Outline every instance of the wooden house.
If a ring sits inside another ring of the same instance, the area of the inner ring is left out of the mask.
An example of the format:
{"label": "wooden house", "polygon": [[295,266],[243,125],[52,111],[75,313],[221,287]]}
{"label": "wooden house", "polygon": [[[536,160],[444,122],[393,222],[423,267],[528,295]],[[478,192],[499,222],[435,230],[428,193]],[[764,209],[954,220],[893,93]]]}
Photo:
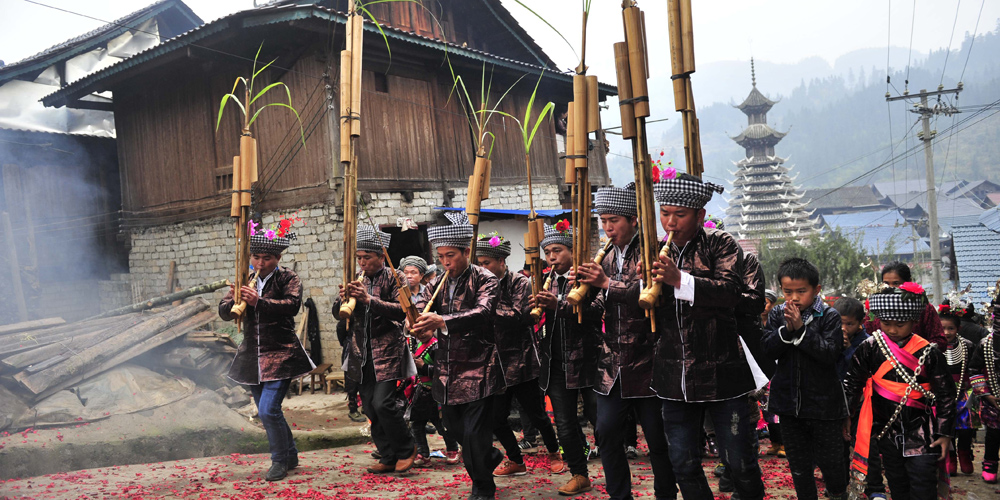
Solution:
{"label": "wooden house", "polygon": [[[301,144],[299,123],[286,110],[267,109],[251,130],[259,142],[260,179],[253,203],[267,224],[272,214],[300,210],[307,224],[290,253],[307,291],[325,312],[339,282],[341,242],[338,84],[339,52],[343,48],[346,0],[321,2],[278,2],[237,13],[198,27],[86,77],[43,98],[46,106],[81,106],[86,95],[102,91],[113,91],[124,227],[130,232],[129,262],[132,279],[146,290],[159,290],[168,261],[175,260],[183,286],[231,274],[232,222],[228,219],[233,156],[237,154],[241,118],[236,108],[226,109],[217,132],[220,97],[231,91],[236,77],[251,74],[255,52],[260,48],[259,62],[276,61],[255,83],[255,90],[277,80],[288,84],[304,130],[305,146]],[[523,116],[535,84],[541,79],[536,103],[555,102],[557,116],[572,99],[572,74],[561,72],[497,0],[429,0],[422,3],[392,2],[370,5],[381,26],[365,22],[362,127],[359,149],[359,190],[375,221],[397,233],[397,218],[412,218],[421,228],[393,241],[391,254],[417,253],[429,257],[424,229],[440,212],[433,207],[461,206],[475,157],[468,115],[460,104],[452,74],[460,75],[475,101],[484,78],[494,101],[513,86],[498,109],[513,116]],[[527,208],[526,172],[521,134],[513,120],[497,115],[493,120],[491,195],[483,207]],[[563,183],[556,120],[548,120],[539,130],[531,152],[536,208],[560,209],[568,202],[568,186]],[[595,187],[609,183],[602,136],[590,147],[592,183]],[[600,100],[615,93],[615,87],[601,85]],[[332,321],[327,319],[321,329],[332,333]]]}

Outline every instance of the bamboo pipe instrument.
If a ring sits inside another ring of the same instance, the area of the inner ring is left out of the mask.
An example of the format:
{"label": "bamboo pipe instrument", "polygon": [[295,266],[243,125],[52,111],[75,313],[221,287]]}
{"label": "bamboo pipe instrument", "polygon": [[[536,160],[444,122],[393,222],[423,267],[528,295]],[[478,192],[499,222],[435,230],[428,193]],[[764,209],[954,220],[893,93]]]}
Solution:
{"label": "bamboo pipe instrument", "polygon": [[[643,309],[650,310],[654,308],[662,293],[662,282],[653,281],[640,293],[639,304]],[[658,258],[668,256],[671,248],[674,233],[672,230],[668,235],[665,244],[658,254]]]}
{"label": "bamboo pipe instrument", "polygon": [[386,247],[382,246],[382,252],[387,265],[396,281],[399,292],[399,301],[411,325],[416,322],[418,315],[415,305],[412,299],[411,291],[404,278],[400,277],[392,263],[391,258],[388,253]]}
{"label": "bamboo pipe instrument", "polygon": [[[540,318],[543,312],[543,308],[539,306],[534,308],[530,312],[531,317],[532,317],[536,323]],[[542,290],[548,290],[551,285],[552,281],[552,276],[551,272],[546,279],[542,287]],[[537,292],[535,295],[537,296]]]}
{"label": "bamboo pipe instrument", "polygon": [[[342,302],[338,312],[338,317],[342,320],[348,320],[352,316],[354,311],[356,307],[356,298],[350,296],[346,301]],[[356,281],[360,281],[364,276],[363,272],[359,272]]]}
{"label": "bamboo pipe instrument", "polygon": [[429,313],[432,308],[434,303],[444,286],[444,284],[449,280],[446,269],[445,272],[441,277],[441,279],[432,296],[425,306],[421,313],[421,315]]}
{"label": "bamboo pipe instrument", "polygon": [[[230,314],[238,317],[242,315],[246,308],[248,304],[241,299],[239,303],[235,303],[235,298],[239,296],[239,288],[243,285],[239,285],[234,291],[234,305],[231,310]],[[246,286],[250,286],[259,276],[259,271],[255,271],[253,275],[251,275],[246,283]]]}
{"label": "bamboo pipe instrument", "polygon": [[[590,288],[588,284],[581,283],[571,290],[567,297],[567,302],[574,306],[578,306],[583,300],[589,292]],[[611,240],[606,245],[599,250],[593,261],[596,265],[601,265],[606,255],[610,250],[613,244]]]}

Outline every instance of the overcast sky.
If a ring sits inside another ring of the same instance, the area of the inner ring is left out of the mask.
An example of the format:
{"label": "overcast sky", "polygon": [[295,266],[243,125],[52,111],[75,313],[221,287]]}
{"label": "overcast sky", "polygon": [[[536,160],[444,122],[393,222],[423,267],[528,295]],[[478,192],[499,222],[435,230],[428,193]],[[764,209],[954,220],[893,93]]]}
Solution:
{"label": "overcast sky", "polygon": [[[705,63],[727,60],[748,60],[751,54],[762,60],[791,63],[812,56],[819,56],[832,63],[838,56],[858,48],[885,47],[889,44],[906,47],[910,45],[910,23],[914,21],[913,48],[922,52],[948,46],[957,7],[958,13],[954,46],[958,46],[966,32],[972,32],[981,6],[983,10],[979,31],[993,30],[1000,15],[1000,2],[993,0],[918,0],[914,18],[912,0],[843,0],[834,3],[797,0],[694,0],[694,20],[697,62]],[[62,41],[100,26],[102,22],[51,9],[23,0],[0,0],[0,59],[11,63]],[[588,58],[592,73],[613,84],[611,44],[623,38],[619,0],[593,0],[591,15]],[[514,0],[502,0],[506,6],[555,61],[565,68],[576,66],[576,58],[561,39]],[[561,31],[575,46],[579,46],[580,2],[573,0],[522,0]],[[109,21],[123,16],[148,4],[148,0],[38,0],[43,3]],[[670,59],[665,50],[656,55],[656,47],[666,47],[666,0],[643,0],[639,4],[646,11],[652,64],[666,70]],[[187,4],[207,22],[253,5],[253,0],[186,0]]]}

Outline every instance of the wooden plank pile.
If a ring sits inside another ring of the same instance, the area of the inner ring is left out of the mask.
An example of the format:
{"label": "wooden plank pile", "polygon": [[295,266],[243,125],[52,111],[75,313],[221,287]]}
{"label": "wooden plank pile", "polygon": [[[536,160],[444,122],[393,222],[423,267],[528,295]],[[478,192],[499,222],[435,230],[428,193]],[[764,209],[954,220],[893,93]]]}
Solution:
{"label": "wooden plank pile", "polygon": [[35,321],[33,326],[26,324],[10,325],[0,332],[0,382],[21,394],[29,401],[37,401],[117,366],[202,327],[216,318],[216,313],[204,299],[197,298],[178,306],[161,310],[152,310],[62,324],[56,320]]}

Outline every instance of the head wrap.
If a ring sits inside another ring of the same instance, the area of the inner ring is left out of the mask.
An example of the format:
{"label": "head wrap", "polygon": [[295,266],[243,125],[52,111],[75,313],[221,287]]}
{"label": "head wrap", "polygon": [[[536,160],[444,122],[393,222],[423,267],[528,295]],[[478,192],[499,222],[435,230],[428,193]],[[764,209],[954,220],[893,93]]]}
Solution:
{"label": "head wrap", "polygon": [[389,234],[382,231],[367,224],[359,223],[357,226],[357,250],[377,253],[381,254],[383,247],[388,247],[391,238]]}
{"label": "head wrap", "polygon": [[777,297],[776,293],[772,290],[768,289],[765,289],[764,293],[765,299],[770,300],[773,302],[777,302]]}
{"label": "head wrap", "polygon": [[544,237],[540,244],[543,249],[552,244],[560,244],[569,248],[573,248],[573,229],[565,219],[554,225],[545,224],[544,229]]}
{"label": "head wrap", "polygon": [[429,264],[424,272],[424,276],[427,276],[438,272],[438,268],[437,268],[436,264]]}
{"label": "head wrap", "polygon": [[714,193],[723,193],[724,187],[715,184],[704,182],[700,179],[688,174],[680,174],[673,178],[664,177],[653,185],[654,196],[659,205],[663,205],[702,209],[711,199]]}
{"label": "head wrap", "polygon": [[593,208],[598,215],[616,215],[628,217],[637,217],[637,203],[635,187],[634,181],[622,188],[616,187],[606,187],[598,189],[595,194]]}
{"label": "head wrap", "polygon": [[409,256],[402,258],[399,262],[399,269],[404,269],[409,266],[416,267],[421,274],[421,275],[426,274],[428,269],[428,265],[426,261],[422,258],[418,256]]}
{"label": "head wrap", "polygon": [[923,288],[914,283],[905,283],[899,288],[888,288],[869,297],[869,309],[880,321],[915,321],[919,319],[927,304],[927,298]]}
{"label": "head wrap", "polygon": [[501,236],[496,232],[489,234],[481,235],[477,241],[477,255],[489,257],[502,260],[509,256],[511,252],[511,242]]}
{"label": "head wrap", "polygon": [[438,225],[429,227],[427,231],[429,241],[436,248],[442,246],[461,248],[469,248],[473,237],[473,228],[464,212],[447,212],[443,215],[452,223],[448,225]]}
{"label": "head wrap", "polygon": [[283,236],[275,236],[268,238],[265,233],[257,233],[250,237],[249,248],[250,255],[257,254],[269,254],[277,256],[281,255],[283,251],[289,247],[291,241],[297,237],[294,233],[287,233]]}

